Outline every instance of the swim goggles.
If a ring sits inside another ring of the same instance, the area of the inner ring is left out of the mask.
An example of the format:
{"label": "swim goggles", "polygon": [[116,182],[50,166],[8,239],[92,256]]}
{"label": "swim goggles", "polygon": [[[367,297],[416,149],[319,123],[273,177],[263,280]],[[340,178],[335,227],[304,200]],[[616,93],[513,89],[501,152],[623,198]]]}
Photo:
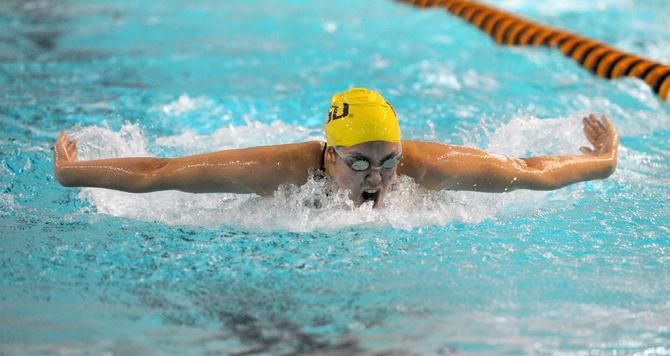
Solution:
{"label": "swim goggles", "polygon": [[362,158],[358,158],[344,157],[334,145],[333,149],[340,158],[353,170],[359,172],[365,171],[371,169],[387,169],[387,170],[395,168],[400,162],[402,158],[402,151],[395,156],[384,160],[380,166],[373,166],[368,159]]}

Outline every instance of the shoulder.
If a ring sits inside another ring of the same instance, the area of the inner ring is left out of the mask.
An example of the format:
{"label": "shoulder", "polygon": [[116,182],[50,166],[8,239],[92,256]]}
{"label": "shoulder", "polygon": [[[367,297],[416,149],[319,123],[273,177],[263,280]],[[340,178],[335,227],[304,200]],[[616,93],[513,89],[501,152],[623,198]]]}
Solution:
{"label": "shoulder", "polygon": [[406,164],[422,164],[433,161],[451,153],[458,151],[459,147],[452,145],[434,142],[407,140],[402,140],[403,160]]}
{"label": "shoulder", "polygon": [[407,140],[402,141],[403,158],[397,172],[400,174],[412,177],[418,183],[431,188],[435,183],[435,175],[444,169],[444,163],[458,161],[457,156],[459,156],[460,147],[452,145],[434,142]]}
{"label": "shoulder", "polygon": [[325,142],[319,141],[310,141],[306,142],[279,145],[275,146],[279,150],[294,154],[307,155],[307,156],[320,155],[322,151],[325,146]]}
{"label": "shoulder", "polygon": [[456,149],[460,147],[460,146],[436,142],[423,141],[411,140],[402,140],[403,151],[408,150],[412,152],[423,152],[421,153],[432,152],[438,150],[440,151]]}
{"label": "shoulder", "polygon": [[408,159],[408,161],[433,161],[437,160],[445,162],[446,161],[457,161],[474,156],[480,157],[484,151],[476,148],[462,146],[435,142],[418,141],[408,140],[402,140],[403,150],[403,157]]}
{"label": "shoulder", "polygon": [[397,170],[398,174],[406,175],[411,177],[418,181],[424,177],[428,168],[427,163],[430,159],[426,156],[426,152],[430,151],[430,143],[428,142],[409,140],[402,140],[402,148],[403,158]]}
{"label": "shoulder", "polygon": [[322,153],[325,146],[325,142],[319,141],[310,141],[307,142],[288,144],[273,146],[284,159],[289,162],[291,167],[295,169],[302,170],[313,168],[318,169],[321,165]]}

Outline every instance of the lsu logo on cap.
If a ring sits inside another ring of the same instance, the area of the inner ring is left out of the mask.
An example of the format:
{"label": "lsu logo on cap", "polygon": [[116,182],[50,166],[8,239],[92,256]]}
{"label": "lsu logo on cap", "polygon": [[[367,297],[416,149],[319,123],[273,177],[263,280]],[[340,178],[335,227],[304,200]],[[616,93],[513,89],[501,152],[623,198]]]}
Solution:
{"label": "lsu logo on cap", "polygon": [[342,107],[343,107],[342,111],[339,115],[338,112],[339,106],[337,105],[331,105],[330,110],[329,108],[327,123],[331,122],[329,121],[340,119],[346,117],[349,113],[349,104],[347,103],[342,103]]}

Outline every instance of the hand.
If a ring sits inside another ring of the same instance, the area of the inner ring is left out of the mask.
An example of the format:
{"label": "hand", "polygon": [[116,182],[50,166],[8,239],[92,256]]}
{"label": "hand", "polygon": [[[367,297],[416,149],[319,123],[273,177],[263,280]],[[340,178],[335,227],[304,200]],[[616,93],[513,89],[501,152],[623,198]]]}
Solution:
{"label": "hand", "polygon": [[67,134],[63,130],[60,134],[54,145],[54,172],[57,178],[59,177],[59,174],[62,168],[66,167],[68,164],[75,161],[77,156],[77,150],[76,141],[68,138]]}
{"label": "hand", "polygon": [[584,128],[584,133],[589,142],[593,145],[593,149],[585,146],[579,148],[582,154],[594,156],[599,155],[616,154],[619,142],[618,135],[614,127],[606,116],[603,115],[599,121],[593,113],[588,116],[583,118]]}

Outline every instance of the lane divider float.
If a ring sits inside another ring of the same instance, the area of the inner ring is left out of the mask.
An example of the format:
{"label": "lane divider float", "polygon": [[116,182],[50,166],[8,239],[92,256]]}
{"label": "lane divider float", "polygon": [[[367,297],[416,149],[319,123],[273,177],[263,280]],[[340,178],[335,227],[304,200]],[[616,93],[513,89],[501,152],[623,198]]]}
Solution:
{"label": "lane divider float", "polygon": [[583,36],[540,24],[514,15],[493,7],[470,0],[395,0],[422,8],[441,7],[482,30],[490,36],[498,45],[525,46],[542,46],[557,49],[575,61],[585,69],[602,78],[611,79],[622,77],[634,77],[643,80],[662,100],[667,100],[670,96],[670,66],[641,57],[621,51],[606,44]]}

